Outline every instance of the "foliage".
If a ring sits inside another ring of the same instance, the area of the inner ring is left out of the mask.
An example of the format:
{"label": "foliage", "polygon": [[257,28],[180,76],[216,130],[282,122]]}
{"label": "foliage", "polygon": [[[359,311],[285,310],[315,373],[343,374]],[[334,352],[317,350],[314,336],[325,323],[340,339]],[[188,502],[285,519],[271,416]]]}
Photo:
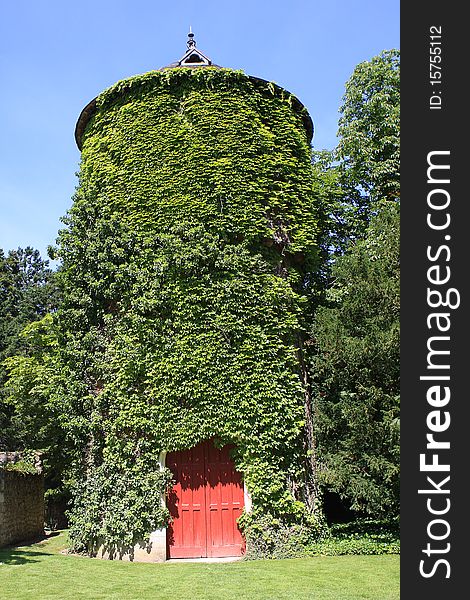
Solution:
{"label": "foliage", "polygon": [[105,600],[117,598],[121,600],[168,600],[186,600],[189,596],[209,600],[232,600],[236,598],[243,600],[311,600],[313,592],[316,600],[358,600],[399,600],[399,561],[397,556],[332,556],[285,560],[266,560],[200,564],[183,561],[161,564],[131,564],[118,561],[84,560],[80,557],[61,553],[67,542],[64,533],[50,538],[45,542],[28,546],[0,549],[0,569],[2,585],[2,600],[39,600],[79,598],[83,600]]}
{"label": "foliage", "polygon": [[24,427],[15,405],[8,400],[8,394],[5,388],[7,373],[5,359],[12,356],[25,354],[27,350],[24,338],[20,334],[25,325],[42,318],[57,305],[57,294],[52,271],[47,260],[43,260],[37,250],[28,247],[24,249],[10,250],[6,255],[0,248],[0,449],[11,450],[35,447],[34,428],[30,430]]}
{"label": "foliage", "polygon": [[397,201],[399,197],[400,173],[400,54],[398,50],[387,50],[370,60],[359,64],[346,84],[338,130],[339,143],[335,150],[314,153],[314,171],[323,191],[321,198],[323,219],[321,244],[325,256],[343,254],[354,241],[364,236],[371,217],[376,211],[377,203],[383,200]]}
{"label": "foliage", "polygon": [[400,550],[400,535],[398,518],[386,520],[360,519],[348,523],[334,524],[328,527],[323,519],[312,515],[303,520],[289,523],[275,518],[269,514],[258,514],[244,514],[241,521],[247,545],[246,559],[273,559],[296,558],[308,556],[319,556],[399,554]]}
{"label": "foliage", "polygon": [[19,473],[24,475],[33,474],[37,474],[37,469],[31,463],[21,460],[15,463],[8,463],[3,466],[0,465],[0,469],[2,469],[5,471],[11,471]]}
{"label": "foliage", "polygon": [[312,379],[312,409],[318,459],[318,476],[321,488],[338,493],[353,510],[369,514],[396,514],[398,510],[399,358],[399,230],[398,226],[399,170],[399,51],[389,50],[357,66],[347,84],[340,112],[338,147],[333,151],[316,152],[314,156],[314,175],[322,190],[320,197],[322,215],[320,243],[325,266],[320,271],[326,293],[312,320],[312,338],[308,344]]}
{"label": "foliage", "polygon": [[161,489],[167,490],[171,484],[171,474],[168,469],[159,469],[156,463],[150,471],[148,464],[137,462],[134,468],[119,472],[106,463],[99,466],[85,482],[86,490],[73,490],[74,496],[78,498],[72,515],[70,534],[72,550],[81,551],[86,549],[92,553],[105,543],[108,552],[112,555],[126,548],[131,552],[135,544],[142,540],[142,531],[149,532],[153,531],[169,518],[168,509],[162,505]]}
{"label": "foliage", "polygon": [[398,510],[399,478],[399,205],[385,200],[379,207],[378,214],[372,219],[365,238],[359,241],[342,257],[338,258],[333,268],[334,284],[328,294],[329,305],[318,310],[314,324],[315,354],[312,359],[312,371],[315,377],[314,389],[315,417],[319,460],[321,465],[319,476],[323,485],[348,500],[352,509],[372,514],[396,515]]}
{"label": "foliage", "polygon": [[20,453],[16,453],[15,460],[10,460],[6,462],[0,462],[0,469],[7,471],[13,471],[24,475],[33,474],[37,474],[41,472],[41,468],[40,463],[38,466],[38,461],[39,457],[36,451],[32,450],[25,450]]}
{"label": "foliage", "polygon": [[314,514],[306,515],[302,509],[298,519],[292,519],[288,521],[275,518],[272,514],[259,511],[255,508],[254,513],[244,513],[239,520],[246,540],[246,559],[273,559],[301,557],[306,555],[308,547],[326,535],[326,525],[321,516]]}
{"label": "foliage", "polygon": [[74,548],[93,550],[99,538],[106,545],[128,545],[166,523],[167,516],[155,498],[167,489],[166,475],[153,482],[158,452],[189,448],[208,438],[237,445],[235,459],[257,506],[281,519],[305,518],[310,509],[305,503],[311,458],[305,439],[305,392],[300,344],[304,309],[315,295],[311,275],[318,262],[316,201],[308,139],[299,113],[292,109],[292,97],[275,87],[233,71],[208,68],[154,72],[118,83],[97,98],[97,109],[84,134],[79,187],[59,239],[57,256],[64,263],[58,277],[63,300],[50,325],[50,344],[43,355],[10,363],[14,395],[40,399],[48,411],[61,407],[56,422],[62,429],[68,454],[67,486],[74,491],[71,537]]}
{"label": "foliage", "polygon": [[340,110],[341,114],[338,134],[340,138],[337,152],[346,181],[354,187],[361,189],[370,202],[386,199],[395,201],[399,196],[399,180],[400,84],[399,59],[400,55],[398,50],[388,50],[370,60],[358,65],[346,85],[346,90]]}
{"label": "foliage", "polygon": [[11,408],[10,422],[16,444],[24,448],[41,450],[47,495],[48,506],[59,498],[66,496],[62,480],[63,474],[73,457],[73,445],[67,437],[64,425],[68,420],[67,399],[64,393],[63,373],[58,370],[58,333],[53,314],[48,314],[41,319],[30,323],[18,334],[18,341],[22,346],[24,353],[6,358],[4,364],[8,377],[4,389],[6,400]]}
{"label": "foliage", "polygon": [[351,523],[334,524],[325,538],[310,545],[305,553],[311,556],[320,555],[325,556],[353,555],[357,554],[366,555],[400,554],[400,535],[398,519],[390,521],[383,521],[359,519]]}

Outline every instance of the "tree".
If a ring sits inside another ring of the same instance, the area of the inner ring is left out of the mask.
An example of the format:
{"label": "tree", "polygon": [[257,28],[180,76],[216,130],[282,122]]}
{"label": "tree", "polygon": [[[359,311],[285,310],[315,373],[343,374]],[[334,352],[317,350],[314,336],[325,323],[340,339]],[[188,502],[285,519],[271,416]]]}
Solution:
{"label": "tree", "polygon": [[347,254],[338,258],[333,268],[334,283],[328,292],[328,305],[318,309],[313,328],[316,352],[311,362],[314,375],[314,415],[320,467],[320,480],[324,488],[336,492],[349,503],[352,509],[374,514],[396,515],[398,510],[399,470],[399,204],[381,201],[377,215],[373,217],[364,237]]}
{"label": "tree", "polygon": [[343,254],[351,243],[363,236],[377,204],[382,199],[399,200],[400,114],[400,52],[394,49],[383,52],[371,60],[359,64],[348,81],[340,110],[341,115],[338,129],[339,143],[335,150],[314,153],[314,170],[323,187],[324,235],[322,245],[327,255],[334,256]]}
{"label": "tree", "polygon": [[322,250],[325,259],[322,275],[326,295],[313,320],[311,350],[313,413],[319,464],[319,479],[323,489],[337,492],[354,509],[376,514],[396,514],[398,507],[398,371],[399,339],[398,317],[399,303],[398,273],[399,151],[399,51],[391,50],[358,65],[347,83],[340,112],[338,147],[332,152],[315,153],[314,172],[322,184],[323,222]]}
{"label": "tree", "polygon": [[346,90],[340,110],[341,114],[338,134],[340,138],[336,153],[340,160],[344,181],[362,192],[362,197],[367,199],[369,204],[385,199],[397,199],[399,195],[399,139],[400,123],[399,50],[388,50],[368,61],[358,64],[346,85]]}
{"label": "tree", "polygon": [[35,425],[29,430],[21,418],[17,418],[15,404],[7,399],[9,393],[6,387],[7,373],[5,359],[17,355],[25,355],[29,343],[20,333],[26,325],[42,318],[57,306],[58,296],[54,281],[54,274],[47,260],[42,259],[38,250],[28,247],[24,249],[11,250],[6,254],[0,248],[0,448],[11,450],[26,447],[30,447],[36,432]]}

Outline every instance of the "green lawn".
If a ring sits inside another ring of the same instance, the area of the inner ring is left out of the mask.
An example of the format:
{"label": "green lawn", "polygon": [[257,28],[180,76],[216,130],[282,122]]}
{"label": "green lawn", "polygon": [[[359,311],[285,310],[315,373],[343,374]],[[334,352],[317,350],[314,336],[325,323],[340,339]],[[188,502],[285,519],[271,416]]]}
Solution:
{"label": "green lawn", "polygon": [[0,550],[0,600],[13,600],[143,600],[147,599],[164,600],[304,600],[399,600],[399,556],[341,556],[265,561],[244,561],[229,563],[142,564],[100,560],[64,555],[58,551],[66,545],[65,534],[60,534],[39,544]]}

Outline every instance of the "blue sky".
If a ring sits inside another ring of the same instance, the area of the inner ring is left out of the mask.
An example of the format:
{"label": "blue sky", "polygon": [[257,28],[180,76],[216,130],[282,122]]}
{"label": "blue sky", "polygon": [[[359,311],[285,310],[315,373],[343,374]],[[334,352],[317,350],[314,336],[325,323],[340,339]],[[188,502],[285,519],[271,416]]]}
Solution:
{"label": "blue sky", "polygon": [[181,0],[177,2],[140,0],[17,0],[3,3],[0,13],[0,245],[4,250],[31,245],[45,255],[47,246],[54,243],[61,219],[71,204],[81,157],[73,139],[75,124],[81,110],[91,99],[118,80],[163,66],[179,59],[185,52],[188,27],[192,25],[198,47],[217,64],[276,82],[298,96],[310,112],[316,131],[313,143],[316,149],[333,148],[336,142],[338,112],[345,83],[358,63],[371,58],[385,49],[399,48],[399,0],[331,0],[327,2],[291,0],[256,0],[226,1]]}

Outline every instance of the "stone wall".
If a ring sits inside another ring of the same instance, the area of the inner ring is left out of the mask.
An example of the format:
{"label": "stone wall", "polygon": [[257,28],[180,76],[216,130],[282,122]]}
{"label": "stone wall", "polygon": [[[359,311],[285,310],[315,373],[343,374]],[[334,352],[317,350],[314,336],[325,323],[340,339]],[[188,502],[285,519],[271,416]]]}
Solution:
{"label": "stone wall", "polygon": [[17,542],[34,538],[44,533],[44,478],[42,473],[30,474],[24,474],[11,470],[5,470],[0,467],[0,547]]}

